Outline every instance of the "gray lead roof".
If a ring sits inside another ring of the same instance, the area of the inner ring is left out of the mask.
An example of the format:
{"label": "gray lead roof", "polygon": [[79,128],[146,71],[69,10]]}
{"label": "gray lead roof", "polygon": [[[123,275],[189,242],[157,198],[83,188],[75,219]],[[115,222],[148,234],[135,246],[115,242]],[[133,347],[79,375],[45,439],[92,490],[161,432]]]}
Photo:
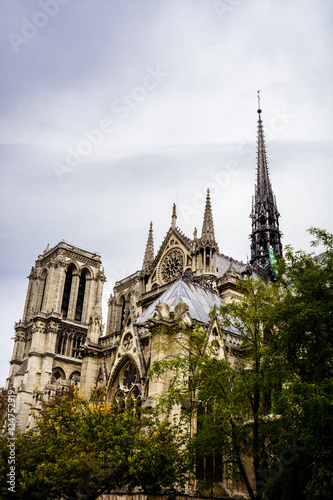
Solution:
{"label": "gray lead roof", "polygon": [[196,283],[186,281],[181,278],[175,282],[139,316],[136,321],[138,323],[144,323],[154,316],[156,306],[160,303],[165,303],[170,307],[170,311],[174,311],[176,306],[180,302],[185,302],[189,307],[189,314],[191,318],[205,324],[209,324],[209,313],[214,306],[219,306],[223,301],[219,296],[208,288],[202,286]]}

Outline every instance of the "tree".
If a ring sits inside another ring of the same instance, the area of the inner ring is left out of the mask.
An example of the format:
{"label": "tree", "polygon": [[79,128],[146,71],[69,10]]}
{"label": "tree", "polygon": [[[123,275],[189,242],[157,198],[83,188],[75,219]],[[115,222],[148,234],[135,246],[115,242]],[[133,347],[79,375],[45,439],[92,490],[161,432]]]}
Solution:
{"label": "tree", "polygon": [[[268,445],[277,431],[278,421],[274,416],[277,410],[282,379],[281,372],[271,360],[265,333],[275,331],[271,319],[272,304],[279,298],[279,289],[277,285],[267,286],[260,280],[245,279],[239,286],[244,298],[242,302],[223,304],[213,315],[220,323],[221,329],[225,332],[236,329],[242,341],[241,353],[237,358],[228,356],[216,357],[216,350],[222,347],[217,339],[210,340],[206,328],[183,329],[183,333],[177,334],[179,326],[174,326],[173,341],[176,345],[172,350],[175,354],[153,364],[152,374],[156,377],[168,372],[172,373],[168,394],[162,398],[161,403],[170,407],[185,400],[191,401],[184,418],[197,420],[197,430],[188,444],[198,462],[203,459],[212,465],[204,471],[197,470],[204,486],[211,487],[221,475],[220,467],[229,476],[242,478],[252,500],[261,498],[264,489],[262,470],[268,467],[269,458]],[[255,483],[251,479],[251,464],[254,471]],[[272,388],[276,390],[275,399],[271,397]],[[170,353],[170,346],[168,342],[164,349]]]}
{"label": "tree", "polygon": [[[105,403],[103,393],[93,392],[93,400],[89,401],[74,388],[60,393],[47,403],[43,403],[34,429],[16,437],[16,481],[17,489],[15,498],[48,499],[96,498],[105,491],[127,487],[131,489],[136,486],[141,486],[144,491],[157,491],[162,487],[172,487],[183,480],[184,463],[181,451],[181,437],[175,434],[175,430],[172,425],[158,421],[157,417],[141,409],[134,402],[125,408],[115,402],[111,404]],[[8,439],[4,438],[1,443],[3,460],[6,461]],[[8,496],[5,479],[2,493],[4,498]],[[2,475],[7,472],[1,467]]]}
{"label": "tree", "polygon": [[[216,356],[217,349],[221,347],[221,339],[210,340],[206,328],[191,329],[175,324],[164,346],[167,356],[154,364],[152,374],[157,377],[168,374],[170,378],[169,392],[161,398],[161,404],[170,409],[175,403],[189,408],[183,413],[188,422],[198,421],[196,431],[188,442],[188,447],[197,463],[204,459],[209,466],[207,471],[198,471],[203,485],[211,486],[218,480],[215,473],[218,461],[222,462],[225,473],[233,478],[241,475],[252,500],[263,498],[271,500],[300,500],[331,499],[333,489],[333,236],[322,230],[311,228],[310,232],[315,238],[313,246],[323,245],[324,251],[318,256],[287,247],[285,258],[278,263],[277,281],[266,286],[261,280],[246,279],[238,284],[243,296],[243,301],[223,305],[212,315],[220,324],[222,331],[236,331],[243,341],[237,358]],[[251,478],[251,469],[254,473],[254,482]]]}
{"label": "tree", "polygon": [[276,456],[280,454],[284,442],[294,443],[299,451],[294,456],[290,455],[287,460],[278,460],[267,493],[270,499],[283,499],[296,498],[309,500],[331,498],[333,489],[333,253],[333,236],[323,230],[311,228],[310,232],[314,237],[313,246],[322,245],[323,251],[318,257],[301,251],[295,252],[291,247],[287,248],[284,263],[285,268],[280,281],[283,292],[283,297],[274,310],[274,322],[280,326],[276,333],[275,356],[283,359],[288,375],[283,393],[284,411],[282,416],[284,432],[276,445]]}

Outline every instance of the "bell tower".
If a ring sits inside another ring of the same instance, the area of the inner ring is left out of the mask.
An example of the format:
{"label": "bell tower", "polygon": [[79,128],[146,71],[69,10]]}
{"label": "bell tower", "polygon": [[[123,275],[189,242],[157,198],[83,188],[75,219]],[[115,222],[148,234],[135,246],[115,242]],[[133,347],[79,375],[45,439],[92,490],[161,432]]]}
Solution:
{"label": "bell tower", "polygon": [[[101,323],[101,306],[103,285],[105,278],[99,254],[84,251],[63,241],[50,250],[48,246],[38,258],[30,273],[26,301],[22,320],[15,324],[14,346],[9,375],[6,388],[13,388],[17,394],[18,416],[17,427],[24,431],[29,421],[30,404],[35,404],[34,395],[36,388],[45,395],[49,395],[59,385],[79,383],[82,369],[82,360],[78,358],[78,349],[90,336],[92,341],[97,342],[102,330]],[[100,328],[92,328],[92,319],[96,324],[96,317],[100,324]]]}
{"label": "bell tower", "polygon": [[258,92],[258,121],[257,144],[257,181],[255,187],[255,193],[252,203],[252,211],[250,216],[252,220],[251,247],[251,264],[255,271],[260,276],[267,282],[273,279],[275,275],[271,266],[272,257],[282,257],[281,233],[279,229],[279,220],[280,215],[277,208],[276,199],[273,192],[269,176],[266,149],[263,128],[263,123],[261,117],[260,97]]}

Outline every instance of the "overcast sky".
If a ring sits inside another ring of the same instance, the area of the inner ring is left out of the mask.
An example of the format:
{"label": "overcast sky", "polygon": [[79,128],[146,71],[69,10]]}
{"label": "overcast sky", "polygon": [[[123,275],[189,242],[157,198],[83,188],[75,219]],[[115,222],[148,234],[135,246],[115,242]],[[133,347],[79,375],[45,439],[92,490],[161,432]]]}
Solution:
{"label": "overcast sky", "polygon": [[261,90],[261,102],[271,180],[277,200],[284,243],[310,251],[308,229],[312,225],[333,231],[332,214],[332,0],[1,0],[1,220],[0,237],[1,259],[1,322],[0,387],[6,381],[13,345],[14,322],[22,318],[30,268],[48,244],[53,247],[62,239],[86,249],[100,252],[108,279],[104,295],[104,323],[106,319],[106,302],[115,282],[141,267],[150,221],[154,224],[155,252],[171,224],[172,203],[177,202],[178,226],[191,238],[195,226],[201,231],[205,190],[210,186],[217,241],[221,252],[245,261],[249,253],[250,214],[256,167],[257,90]]}

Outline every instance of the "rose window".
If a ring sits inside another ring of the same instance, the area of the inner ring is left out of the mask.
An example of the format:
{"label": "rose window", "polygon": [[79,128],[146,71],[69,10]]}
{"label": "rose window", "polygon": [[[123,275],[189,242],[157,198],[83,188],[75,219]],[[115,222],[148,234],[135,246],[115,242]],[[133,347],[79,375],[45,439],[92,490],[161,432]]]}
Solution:
{"label": "rose window", "polygon": [[162,262],[161,269],[161,274],[162,280],[166,283],[174,280],[179,277],[182,272],[183,268],[183,255],[181,251],[177,250],[173,250],[167,254],[164,258]]}

